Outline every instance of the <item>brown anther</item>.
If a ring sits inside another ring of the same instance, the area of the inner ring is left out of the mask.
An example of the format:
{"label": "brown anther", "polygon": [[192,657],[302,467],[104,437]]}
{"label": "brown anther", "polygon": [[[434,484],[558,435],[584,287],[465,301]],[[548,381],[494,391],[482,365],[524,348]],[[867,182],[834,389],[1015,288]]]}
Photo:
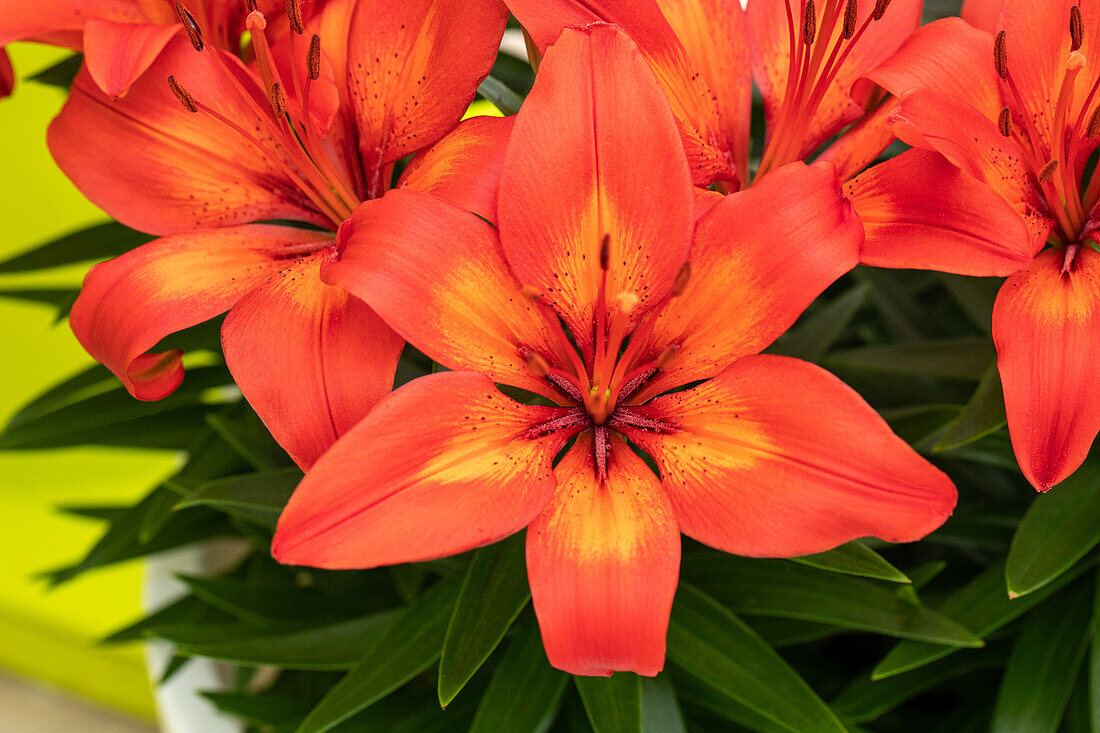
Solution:
{"label": "brown anther", "polygon": [[185,109],[192,113],[198,113],[198,108],[193,98],[190,94],[171,74],[168,78],[168,85],[173,94]]}
{"label": "brown anther", "polygon": [[667,370],[676,360],[681,350],[680,344],[672,344],[664,350],[658,358],[657,365],[657,370]]}
{"label": "brown anther", "polygon": [[1098,107],[1093,113],[1087,128],[1086,135],[1089,138],[1100,137],[1100,107]]}
{"label": "brown anther", "polygon": [[533,302],[540,300],[543,296],[541,292],[533,286],[529,285],[523,285],[521,289],[522,295],[527,299]]}
{"label": "brown anther", "polygon": [[873,20],[877,21],[881,19],[885,13],[891,1],[892,0],[877,0],[875,9],[872,14]]}
{"label": "brown anther", "polygon": [[286,0],[286,10],[289,21],[290,27],[296,34],[301,35],[304,33],[304,29],[301,9],[300,0]]}
{"label": "brown anther", "polygon": [[202,51],[204,46],[201,30],[194,18],[183,3],[177,0],[175,4],[175,10],[188,37],[192,45],[196,51]]}
{"label": "brown anther", "polygon": [[1003,80],[1007,79],[1008,73],[1008,64],[1006,38],[1006,32],[1002,30],[996,37],[994,48],[994,55],[995,67],[999,76]]}
{"label": "brown anther", "polygon": [[599,254],[599,263],[602,270],[608,270],[610,262],[610,234],[606,234],[602,237]]}
{"label": "brown anther", "polygon": [[542,356],[532,351],[526,358],[526,365],[529,371],[535,376],[539,378],[546,377],[550,371],[550,366]]}
{"label": "brown anther", "polygon": [[685,291],[691,275],[691,268],[690,263],[685,262],[680,269],[677,274],[672,287],[671,294],[674,298],[680,296]]}
{"label": "brown anther", "polygon": [[1048,182],[1053,178],[1054,174],[1058,167],[1058,160],[1052,160],[1045,164],[1038,174],[1037,177],[1040,184],[1044,184]]}
{"label": "brown anther", "polygon": [[858,0],[848,0],[845,9],[844,21],[842,35],[845,40],[851,39],[855,32],[858,19]]}
{"label": "brown anther", "polygon": [[307,55],[307,68],[310,79],[316,81],[320,75],[320,65],[321,59],[320,57],[321,43],[320,35],[314,34],[311,39]]}
{"label": "brown anther", "polygon": [[998,127],[1001,134],[1005,137],[1011,137],[1012,133],[1011,113],[1010,108],[1006,106],[1000,111],[998,122]]}
{"label": "brown anther", "polygon": [[814,0],[807,0],[804,7],[802,28],[804,44],[808,46],[812,45],[816,36],[816,12]]}
{"label": "brown anther", "polygon": [[1083,41],[1083,25],[1079,6],[1075,5],[1071,7],[1070,18],[1071,51],[1076,51],[1081,48]]}
{"label": "brown anther", "polygon": [[286,97],[282,85],[278,82],[274,82],[269,93],[269,102],[273,111],[277,117],[281,117],[285,115],[287,106]]}

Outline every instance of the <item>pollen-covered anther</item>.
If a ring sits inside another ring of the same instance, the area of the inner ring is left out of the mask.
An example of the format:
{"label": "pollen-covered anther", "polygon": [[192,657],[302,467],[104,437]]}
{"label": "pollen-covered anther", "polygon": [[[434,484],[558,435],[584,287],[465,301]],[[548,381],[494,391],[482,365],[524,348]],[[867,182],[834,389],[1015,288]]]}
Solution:
{"label": "pollen-covered anther", "polygon": [[269,102],[276,117],[283,117],[286,113],[287,105],[286,96],[282,86],[279,82],[273,83],[269,93]]}
{"label": "pollen-covered anther", "polygon": [[1010,108],[1006,106],[1001,110],[998,121],[998,128],[1003,137],[1010,137],[1012,134],[1012,130],[1011,113]]}
{"label": "pollen-covered anther", "polygon": [[601,241],[599,253],[599,263],[602,270],[608,270],[610,262],[610,235],[605,233]]}
{"label": "pollen-covered anther", "polygon": [[1080,49],[1083,43],[1083,25],[1079,6],[1075,5],[1071,7],[1070,18],[1071,51],[1076,51]]}
{"label": "pollen-covered anther", "polygon": [[858,0],[848,0],[845,9],[843,28],[842,35],[845,40],[851,39],[855,33],[858,19]]}
{"label": "pollen-covered anther", "polygon": [[173,94],[184,108],[191,113],[198,113],[198,108],[194,99],[191,95],[171,74],[168,78],[168,85]]}
{"label": "pollen-covered anther", "polygon": [[681,267],[677,274],[672,286],[671,293],[672,297],[678,297],[685,291],[691,276],[691,263],[685,262]]}
{"label": "pollen-covered anther", "polygon": [[528,369],[533,375],[539,378],[546,377],[550,372],[550,366],[542,356],[535,352],[532,352],[527,355],[525,362]]}
{"label": "pollen-covered anther", "polygon": [[193,15],[189,11],[183,3],[177,0],[175,4],[175,10],[188,37],[192,45],[196,51],[202,51],[204,47],[201,30]]}
{"label": "pollen-covered anther", "polygon": [[658,358],[656,364],[658,370],[666,370],[672,366],[678,358],[681,350],[680,344],[672,344],[663,351]]}
{"label": "pollen-covered anther", "polygon": [[304,30],[300,0],[286,0],[286,10],[289,21],[290,27],[296,34],[300,35],[304,34]]}
{"label": "pollen-covered anther", "polygon": [[321,40],[318,34],[314,34],[311,39],[307,55],[307,69],[310,80],[316,81],[320,75],[320,65],[321,59],[320,55],[321,49]]}
{"label": "pollen-covered anther", "polygon": [[875,9],[871,15],[876,22],[882,18],[890,4],[891,0],[877,0]]}
{"label": "pollen-covered anther", "polygon": [[995,67],[999,76],[1002,80],[1006,80],[1008,76],[1008,63],[1006,37],[1006,32],[1002,30],[997,35],[994,46],[994,57]]}
{"label": "pollen-covered anther", "polygon": [[802,26],[803,38],[804,43],[808,46],[812,45],[816,37],[816,10],[814,0],[806,0],[803,12]]}
{"label": "pollen-covered anther", "polygon": [[1037,174],[1037,178],[1040,184],[1044,184],[1051,181],[1057,169],[1059,164],[1057,160],[1052,160],[1045,164]]}
{"label": "pollen-covered anther", "polygon": [[521,292],[523,297],[530,301],[535,302],[541,299],[543,295],[541,291],[535,287],[530,285],[522,285]]}
{"label": "pollen-covered anther", "polygon": [[630,315],[641,301],[634,293],[623,291],[616,296],[615,301],[618,312],[624,315]]}

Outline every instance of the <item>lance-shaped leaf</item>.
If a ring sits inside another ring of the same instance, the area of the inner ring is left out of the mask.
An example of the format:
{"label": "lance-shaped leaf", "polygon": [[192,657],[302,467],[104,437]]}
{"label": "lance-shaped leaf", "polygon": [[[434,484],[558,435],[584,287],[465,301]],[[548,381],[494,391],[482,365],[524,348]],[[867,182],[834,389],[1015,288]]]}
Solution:
{"label": "lance-shaped leaf", "polygon": [[1064,572],[1100,542],[1100,462],[1093,461],[1086,463],[1054,490],[1034,497],[1031,506],[1020,522],[1012,541],[1007,560],[1005,576],[1009,593],[1017,597],[1033,592]]}
{"label": "lance-shaped leaf", "polygon": [[641,678],[642,704],[642,733],[687,733],[686,727],[675,690],[672,685],[667,673],[663,673],[654,678]]}
{"label": "lance-shaped leaf", "polygon": [[[939,612],[954,619],[980,636],[985,637],[1021,615],[1086,571],[1094,563],[1080,563],[1035,592],[1015,599],[1009,599],[1004,583],[1004,562],[999,562],[989,567],[965,586],[953,593],[936,608]],[[955,652],[959,648],[906,640],[894,647],[872,672],[873,679],[882,679],[918,668]]]}
{"label": "lance-shaped leaf", "polygon": [[202,484],[174,505],[177,510],[198,506],[205,506],[273,528],[281,511],[302,478],[302,472],[296,468],[284,468],[216,479]]}
{"label": "lance-shaped leaf", "polygon": [[933,451],[948,451],[976,441],[1004,427],[1007,421],[1004,406],[1004,399],[999,376],[994,362],[982,377],[971,398],[957,419],[938,440]]}
{"label": "lance-shaped leaf", "polygon": [[446,707],[488,658],[530,599],[530,589],[527,581],[523,532],[501,542],[477,550],[471,563],[447,630],[440,663],[438,690],[440,703]]}
{"label": "lance-shaped leaf", "polygon": [[207,424],[247,462],[258,471],[267,470],[292,466],[293,462],[290,458],[274,439],[253,410],[249,409],[239,416],[225,415],[207,415]]}
{"label": "lance-shaped leaf", "polygon": [[154,237],[134,230],[116,222],[109,222],[90,227],[37,246],[27,251],[0,262],[0,273],[5,274],[47,269],[69,264],[111,258],[151,241]]}
{"label": "lance-shaped leaf", "polygon": [[386,696],[431,666],[439,657],[447,628],[460,587],[456,581],[444,580],[421,595],[405,609],[348,674],[331,688],[298,728],[298,733],[323,733]]}
{"label": "lance-shaped leaf", "polygon": [[553,722],[569,679],[568,675],[551,667],[544,653],[538,627],[530,623],[510,644],[494,674],[488,688],[482,698],[469,733],[496,733],[504,730],[517,733],[544,733]]}
{"label": "lance-shaped leaf", "polygon": [[641,678],[636,674],[625,672],[617,672],[608,677],[573,677],[594,733],[642,733],[642,701]]}
{"label": "lance-shaped leaf", "polygon": [[937,273],[937,277],[953,299],[976,326],[986,333],[990,333],[994,300],[1003,281],[999,278],[982,278],[943,273]]}
{"label": "lance-shaped leaf", "polygon": [[487,76],[478,87],[478,93],[490,102],[505,115],[513,115],[518,113],[523,103],[523,98],[498,79],[492,76]]}
{"label": "lance-shaped leaf", "polygon": [[716,690],[750,708],[761,716],[788,730],[798,733],[839,733],[846,730],[835,715],[795,671],[765,642],[737,617],[712,598],[686,583],[681,582],[673,608],[669,631],[668,654],[671,661]]}
{"label": "lance-shaped leaf", "polygon": [[869,284],[863,283],[851,288],[816,311],[809,314],[778,339],[767,352],[782,354],[815,362],[819,361],[837,341],[850,321],[867,301],[871,288]]}
{"label": "lance-shaped leaf", "polygon": [[1014,733],[1019,730],[1034,733],[1055,733],[1059,727],[1089,641],[1094,595],[1094,582],[1081,582],[1055,596],[1028,615],[1009,660],[1001,686],[991,726],[992,733]]}
{"label": "lance-shaped leaf", "polygon": [[893,374],[966,380],[979,380],[995,357],[992,341],[985,337],[959,337],[955,338],[858,347],[835,351],[823,360],[822,364],[831,370],[858,370]]}
{"label": "lance-shaped leaf", "polygon": [[694,555],[684,557],[683,574],[739,614],[772,616],[833,624],[842,627],[955,646],[981,646],[982,640],[956,622],[923,606],[914,604],[898,596],[892,589],[855,577],[826,573],[784,561],[737,558],[730,557],[717,560],[709,556]]}
{"label": "lance-shaped leaf", "polygon": [[792,561],[819,569],[838,573],[888,581],[898,583],[909,583],[910,579],[903,573],[888,562],[876,552],[858,540],[850,542],[828,551],[811,555],[790,558]]}

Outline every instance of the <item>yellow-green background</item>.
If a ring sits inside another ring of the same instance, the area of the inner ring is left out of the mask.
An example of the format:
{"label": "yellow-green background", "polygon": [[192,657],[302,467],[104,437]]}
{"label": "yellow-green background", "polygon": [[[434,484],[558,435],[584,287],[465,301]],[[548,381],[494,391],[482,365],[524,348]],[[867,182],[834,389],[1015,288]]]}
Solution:
{"label": "yellow-green background", "polygon": [[[76,560],[102,532],[100,524],[59,514],[56,505],[120,503],[135,500],[170,469],[174,456],[161,452],[88,448],[0,454],[0,666],[68,688],[80,695],[145,716],[152,716],[152,700],[139,647],[114,648],[97,646],[94,639],[139,617],[140,567],[138,563],[97,571],[51,591],[34,574]],[[45,144],[45,129],[65,98],[60,90],[31,83],[18,83],[14,97],[0,101],[0,161],[0,260],[33,245],[106,218],[68,183],[52,162]],[[0,421],[6,421],[18,405],[62,377],[90,364],[65,323],[54,325],[51,309],[0,298]],[[17,44],[9,49],[19,77],[27,76],[63,57],[66,53],[40,46]],[[0,289],[29,284],[71,284],[79,281],[80,270],[68,269],[26,277],[1,277]]]}

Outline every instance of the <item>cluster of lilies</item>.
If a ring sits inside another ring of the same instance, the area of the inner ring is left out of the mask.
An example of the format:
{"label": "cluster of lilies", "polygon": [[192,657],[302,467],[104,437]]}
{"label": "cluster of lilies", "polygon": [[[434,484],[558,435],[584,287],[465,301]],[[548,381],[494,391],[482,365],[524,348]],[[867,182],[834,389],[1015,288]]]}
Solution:
{"label": "cluster of lilies", "polygon": [[[88,197],[118,221],[160,238],[91,269],[70,317],[75,336],[141,400],[161,400],[185,379],[181,351],[153,352],[170,334],[228,312],[221,331],[225,359],[240,391],[306,475],[281,517],[271,552],[283,563],[328,568],[362,568],[445,557],[496,541],[524,529],[533,602],[551,664],[575,674],[658,673],[678,574],[681,532],[709,546],[745,556],[793,556],[824,551],[857,537],[913,542],[942,525],[956,503],[952,481],[906,445],[854,391],[815,364],[762,353],[823,290],[858,264],[1008,278],[995,303],[992,325],[1013,448],[1026,479],[1045,492],[1080,466],[1100,428],[1100,396],[1090,366],[1100,362],[1100,255],[1095,242],[1100,181],[1090,157],[1100,142],[1100,0],[968,0],[962,15],[920,27],[922,0],[734,0],[40,0],[0,0],[0,44],[28,39],[80,49],[85,63],[47,137],[57,164]],[[537,78],[518,115],[462,119],[494,60],[510,14],[523,26]],[[392,390],[405,342],[444,368]],[[749,161],[753,82],[763,96],[767,134],[759,161]],[[912,149],[875,165],[896,138]],[[13,72],[3,57],[0,89],[10,91]]]}

